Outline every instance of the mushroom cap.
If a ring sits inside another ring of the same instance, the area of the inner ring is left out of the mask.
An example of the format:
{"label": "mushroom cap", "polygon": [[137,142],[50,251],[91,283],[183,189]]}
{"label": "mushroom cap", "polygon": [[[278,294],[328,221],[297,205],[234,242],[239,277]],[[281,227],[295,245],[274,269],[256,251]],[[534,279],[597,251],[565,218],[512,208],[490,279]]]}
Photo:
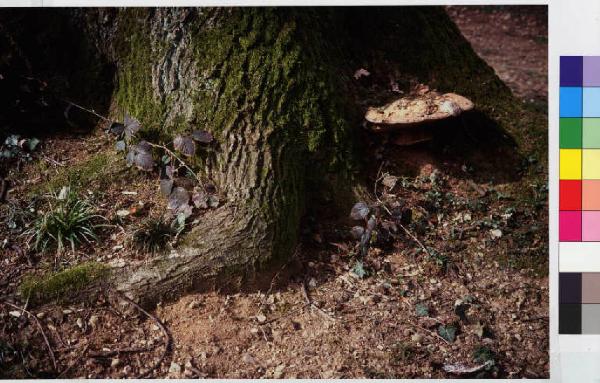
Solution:
{"label": "mushroom cap", "polygon": [[457,116],[463,112],[473,109],[474,105],[469,99],[454,93],[440,94],[436,92],[429,92],[414,96],[401,98],[393,102],[381,107],[370,107],[365,115],[365,119],[374,125],[371,127],[373,131],[385,131],[394,130],[440,120],[452,117]]}

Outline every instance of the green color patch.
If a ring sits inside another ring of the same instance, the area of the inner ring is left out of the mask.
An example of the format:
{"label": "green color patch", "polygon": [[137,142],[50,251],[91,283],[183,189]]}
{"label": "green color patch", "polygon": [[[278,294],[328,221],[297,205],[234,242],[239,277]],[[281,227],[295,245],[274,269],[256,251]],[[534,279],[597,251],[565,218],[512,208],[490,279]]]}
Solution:
{"label": "green color patch", "polygon": [[560,118],[560,148],[581,148],[582,142],[582,118]]}
{"label": "green color patch", "polygon": [[584,118],[583,121],[582,134],[582,138],[583,148],[593,148],[595,149],[600,148],[600,118]]}
{"label": "green color patch", "polygon": [[93,282],[101,278],[108,276],[109,272],[108,267],[100,263],[94,262],[87,262],[59,272],[46,274],[41,276],[25,276],[19,290],[23,297],[29,297],[30,301],[37,302],[59,299],[76,293],[87,287]]}

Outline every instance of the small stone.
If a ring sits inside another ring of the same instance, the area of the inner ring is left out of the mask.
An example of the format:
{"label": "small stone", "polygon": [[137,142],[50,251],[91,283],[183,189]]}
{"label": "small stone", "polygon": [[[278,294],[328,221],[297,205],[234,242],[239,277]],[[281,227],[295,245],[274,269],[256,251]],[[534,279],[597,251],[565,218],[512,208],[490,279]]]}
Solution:
{"label": "small stone", "polygon": [[80,318],[78,318],[76,322],[77,326],[81,329],[83,329],[84,325],[84,323],[82,319]]}
{"label": "small stone", "polygon": [[131,374],[132,370],[132,367],[128,365],[123,368],[123,373],[127,375]]}
{"label": "small stone", "polygon": [[177,374],[181,372],[181,366],[178,364],[174,362],[171,362],[171,364],[169,368],[169,373],[175,373]]}
{"label": "small stone", "polygon": [[242,361],[247,364],[253,364],[255,363],[255,359],[250,355],[251,354],[245,353],[242,358]]}
{"label": "small stone", "polygon": [[423,335],[417,333],[413,335],[412,335],[411,339],[413,342],[420,343],[423,339]]}
{"label": "small stone", "polygon": [[194,309],[199,307],[200,306],[199,302],[194,300],[195,301],[190,302],[190,304],[188,306],[189,309]]}
{"label": "small stone", "polygon": [[36,317],[39,319],[43,319],[45,317],[45,313],[44,312],[40,312],[36,314]]}
{"label": "small stone", "polygon": [[267,319],[265,315],[261,313],[259,313],[256,317],[256,318],[259,323],[263,323],[266,322]]}
{"label": "small stone", "polygon": [[63,309],[63,314],[67,315],[72,313],[73,311],[69,309],[65,309],[64,311]]}
{"label": "small stone", "polygon": [[273,376],[274,379],[280,379],[282,378],[284,374],[285,364],[280,364],[282,365],[278,365],[275,369]]}
{"label": "small stone", "polygon": [[405,336],[409,336],[411,333],[412,332],[408,329],[406,329],[403,331],[403,335]]}
{"label": "small stone", "polygon": [[503,234],[501,230],[499,229],[492,229],[494,230],[490,230],[490,235],[495,239],[501,238]]}
{"label": "small stone", "polygon": [[158,326],[155,324],[153,324],[151,328],[152,328],[152,330],[156,331],[160,330],[159,326]]}
{"label": "small stone", "polygon": [[119,358],[116,358],[112,359],[111,363],[111,367],[115,367],[119,366],[121,362]]}
{"label": "small stone", "polygon": [[21,312],[19,311],[9,311],[9,315],[10,315],[17,318],[21,317]]}
{"label": "small stone", "polygon": [[122,209],[120,210],[119,210],[115,213],[120,217],[125,217],[129,215],[130,213],[130,211],[126,209]]}
{"label": "small stone", "polygon": [[96,328],[98,324],[99,318],[98,316],[94,315],[92,315],[89,320],[89,324],[94,328]]}
{"label": "small stone", "polygon": [[253,334],[257,334],[259,331],[259,329],[257,328],[254,328],[250,329],[250,332]]}
{"label": "small stone", "polygon": [[308,286],[311,288],[316,288],[317,286],[317,282],[315,278],[311,278],[308,283]]}

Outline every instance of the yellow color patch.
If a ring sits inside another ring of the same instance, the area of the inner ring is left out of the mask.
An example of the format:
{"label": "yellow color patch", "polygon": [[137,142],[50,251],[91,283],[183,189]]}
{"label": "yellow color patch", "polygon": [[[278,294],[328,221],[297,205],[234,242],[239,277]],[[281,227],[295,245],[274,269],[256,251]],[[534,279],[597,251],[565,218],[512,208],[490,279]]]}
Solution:
{"label": "yellow color patch", "polygon": [[582,156],[581,149],[560,149],[560,180],[574,180],[581,179],[582,175]]}
{"label": "yellow color patch", "polygon": [[600,179],[600,149],[584,149],[582,154],[583,160],[582,169],[583,179]]}

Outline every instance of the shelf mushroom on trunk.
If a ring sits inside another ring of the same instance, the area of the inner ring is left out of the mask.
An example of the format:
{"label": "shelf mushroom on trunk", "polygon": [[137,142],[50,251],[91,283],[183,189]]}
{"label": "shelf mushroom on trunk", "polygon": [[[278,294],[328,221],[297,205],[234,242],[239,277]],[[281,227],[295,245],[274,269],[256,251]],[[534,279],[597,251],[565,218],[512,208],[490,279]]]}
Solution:
{"label": "shelf mushroom on trunk", "polygon": [[474,108],[473,102],[466,98],[454,93],[441,94],[434,91],[425,91],[417,94],[401,98],[381,107],[370,107],[365,115],[365,119],[369,122],[369,126],[372,131],[378,133],[392,133],[392,140],[396,145],[407,146],[431,140],[434,136],[434,131],[441,121],[453,118]]}

